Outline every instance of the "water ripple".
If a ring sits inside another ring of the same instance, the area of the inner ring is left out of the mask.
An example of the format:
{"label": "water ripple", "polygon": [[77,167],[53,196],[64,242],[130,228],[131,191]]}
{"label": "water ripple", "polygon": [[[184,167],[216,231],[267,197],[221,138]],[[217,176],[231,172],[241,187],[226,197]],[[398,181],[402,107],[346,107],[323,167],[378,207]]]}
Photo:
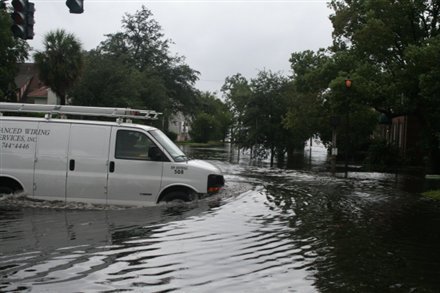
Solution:
{"label": "water ripple", "polygon": [[[413,288],[423,288],[422,292],[434,292],[439,288],[435,274],[439,266],[439,258],[434,249],[440,241],[440,236],[431,225],[440,224],[439,207],[410,197],[403,191],[397,196],[392,176],[384,176],[377,174],[365,175],[346,180],[307,172],[265,168],[234,166],[221,163],[222,168],[228,170],[228,190],[219,195],[186,205],[163,205],[155,208],[115,210],[88,209],[62,210],[55,208],[6,207],[0,215],[0,292],[28,291],[33,292],[161,292],[340,292],[408,292]],[[418,267],[423,274],[410,270]],[[420,244],[417,236],[425,241]]]}
{"label": "water ripple", "polygon": [[[25,268],[19,269],[11,267],[5,269],[12,271],[5,278],[9,281],[1,283],[4,291],[15,290],[19,287],[5,285],[17,282],[23,287],[48,290],[62,285],[66,292],[78,290],[77,282],[81,280],[81,290],[117,290],[125,288],[143,288],[148,287],[150,291],[184,290],[227,289],[234,285],[243,288],[255,278],[263,278],[273,281],[292,271],[303,271],[303,283],[312,283],[304,278],[308,275],[306,270],[311,262],[305,260],[314,256],[306,254],[313,249],[292,238],[292,230],[285,231],[287,216],[282,216],[275,210],[267,208],[265,190],[258,186],[255,190],[244,193],[233,201],[227,202],[202,214],[160,225],[144,226],[141,233],[138,226],[125,226],[123,231],[136,230],[136,235],[128,238],[116,245],[92,247],[83,246],[65,247],[62,255],[58,255],[61,250],[54,251],[52,255],[46,256],[44,261],[28,262]],[[25,262],[25,258],[17,259],[16,262]],[[15,259],[10,259],[11,266]]]}

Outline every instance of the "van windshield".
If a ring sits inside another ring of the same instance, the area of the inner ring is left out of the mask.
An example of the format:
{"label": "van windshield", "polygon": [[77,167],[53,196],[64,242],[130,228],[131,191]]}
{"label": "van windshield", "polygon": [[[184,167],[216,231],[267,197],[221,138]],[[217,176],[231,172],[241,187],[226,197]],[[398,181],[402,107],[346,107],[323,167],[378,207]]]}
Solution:
{"label": "van windshield", "polygon": [[181,151],[179,147],[174,144],[162,131],[158,130],[153,130],[148,132],[165,148],[165,150],[173,157],[174,161],[178,162],[187,161],[187,158],[185,154]]}

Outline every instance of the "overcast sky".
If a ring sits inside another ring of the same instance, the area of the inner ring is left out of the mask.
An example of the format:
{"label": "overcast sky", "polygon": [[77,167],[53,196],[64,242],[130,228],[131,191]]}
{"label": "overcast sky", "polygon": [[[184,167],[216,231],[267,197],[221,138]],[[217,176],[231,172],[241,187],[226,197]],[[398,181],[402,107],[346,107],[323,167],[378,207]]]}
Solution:
{"label": "overcast sky", "polygon": [[35,3],[35,38],[29,42],[34,49],[43,50],[42,40],[46,33],[61,27],[78,37],[86,50],[96,48],[101,41],[105,39],[105,34],[114,33],[121,30],[121,20],[125,13],[133,14],[144,5],[153,12],[154,18],[161,26],[166,38],[172,39],[174,43],[171,48],[172,52],[186,57],[186,63],[192,68],[200,72],[200,79],[196,86],[201,90],[219,93],[226,77],[239,72],[248,78],[256,77],[257,72],[264,69],[291,75],[289,59],[291,53],[306,50],[316,50],[330,45],[332,28],[329,17],[332,11],[327,7],[327,1],[300,0],[235,1],[229,0],[180,0],[168,1],[164,0],[142,1],[106,0],[84,0],[84,14],[70,14],[64,0],[30,0]]}

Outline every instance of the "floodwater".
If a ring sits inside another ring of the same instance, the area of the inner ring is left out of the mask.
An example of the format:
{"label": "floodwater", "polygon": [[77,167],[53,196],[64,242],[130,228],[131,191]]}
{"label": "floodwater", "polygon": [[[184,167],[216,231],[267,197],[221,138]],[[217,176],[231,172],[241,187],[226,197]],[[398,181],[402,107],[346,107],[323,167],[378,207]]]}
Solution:
{"label": "floodwater", "polygon": [[312,147],[311,158],[308,151],[298,155],[298,168],[288,170],[268,167],[267,162],[251,162],[247,156],[227,146],[214,148],[185,148],[191,156],[210,160],[225,172],[226,188],[220,194],[188,204],[168,204],[150,208],[106,208],[83,205],[70,205],[66,208],[55,204],[8,198],[0,201],[0,292],[274,292],[440,292],[440,203],[419,196],[431,183],[413,176],[378,173],[350,172],[347,180],[342,174],[330,175],[323,167],[326,155],[322,148]]}

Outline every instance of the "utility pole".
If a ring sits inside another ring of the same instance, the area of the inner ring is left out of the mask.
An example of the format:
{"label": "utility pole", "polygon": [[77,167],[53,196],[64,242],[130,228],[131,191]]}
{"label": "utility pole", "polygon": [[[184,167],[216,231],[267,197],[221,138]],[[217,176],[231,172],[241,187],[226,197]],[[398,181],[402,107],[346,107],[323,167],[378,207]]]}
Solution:
{"label": "utility pole", "polygon": [[349,104],[350,100],[349,91],[352,85],[352,81],[349,76],[345,81],[345,86],[347,90],[347,94],[346,111],[346,122],[345,120],[346,128],[346,138],[345,157],[345,178],[348,178],[348,153],[350,148],[350,144],[349,117],[349,113],[350,109]]}

